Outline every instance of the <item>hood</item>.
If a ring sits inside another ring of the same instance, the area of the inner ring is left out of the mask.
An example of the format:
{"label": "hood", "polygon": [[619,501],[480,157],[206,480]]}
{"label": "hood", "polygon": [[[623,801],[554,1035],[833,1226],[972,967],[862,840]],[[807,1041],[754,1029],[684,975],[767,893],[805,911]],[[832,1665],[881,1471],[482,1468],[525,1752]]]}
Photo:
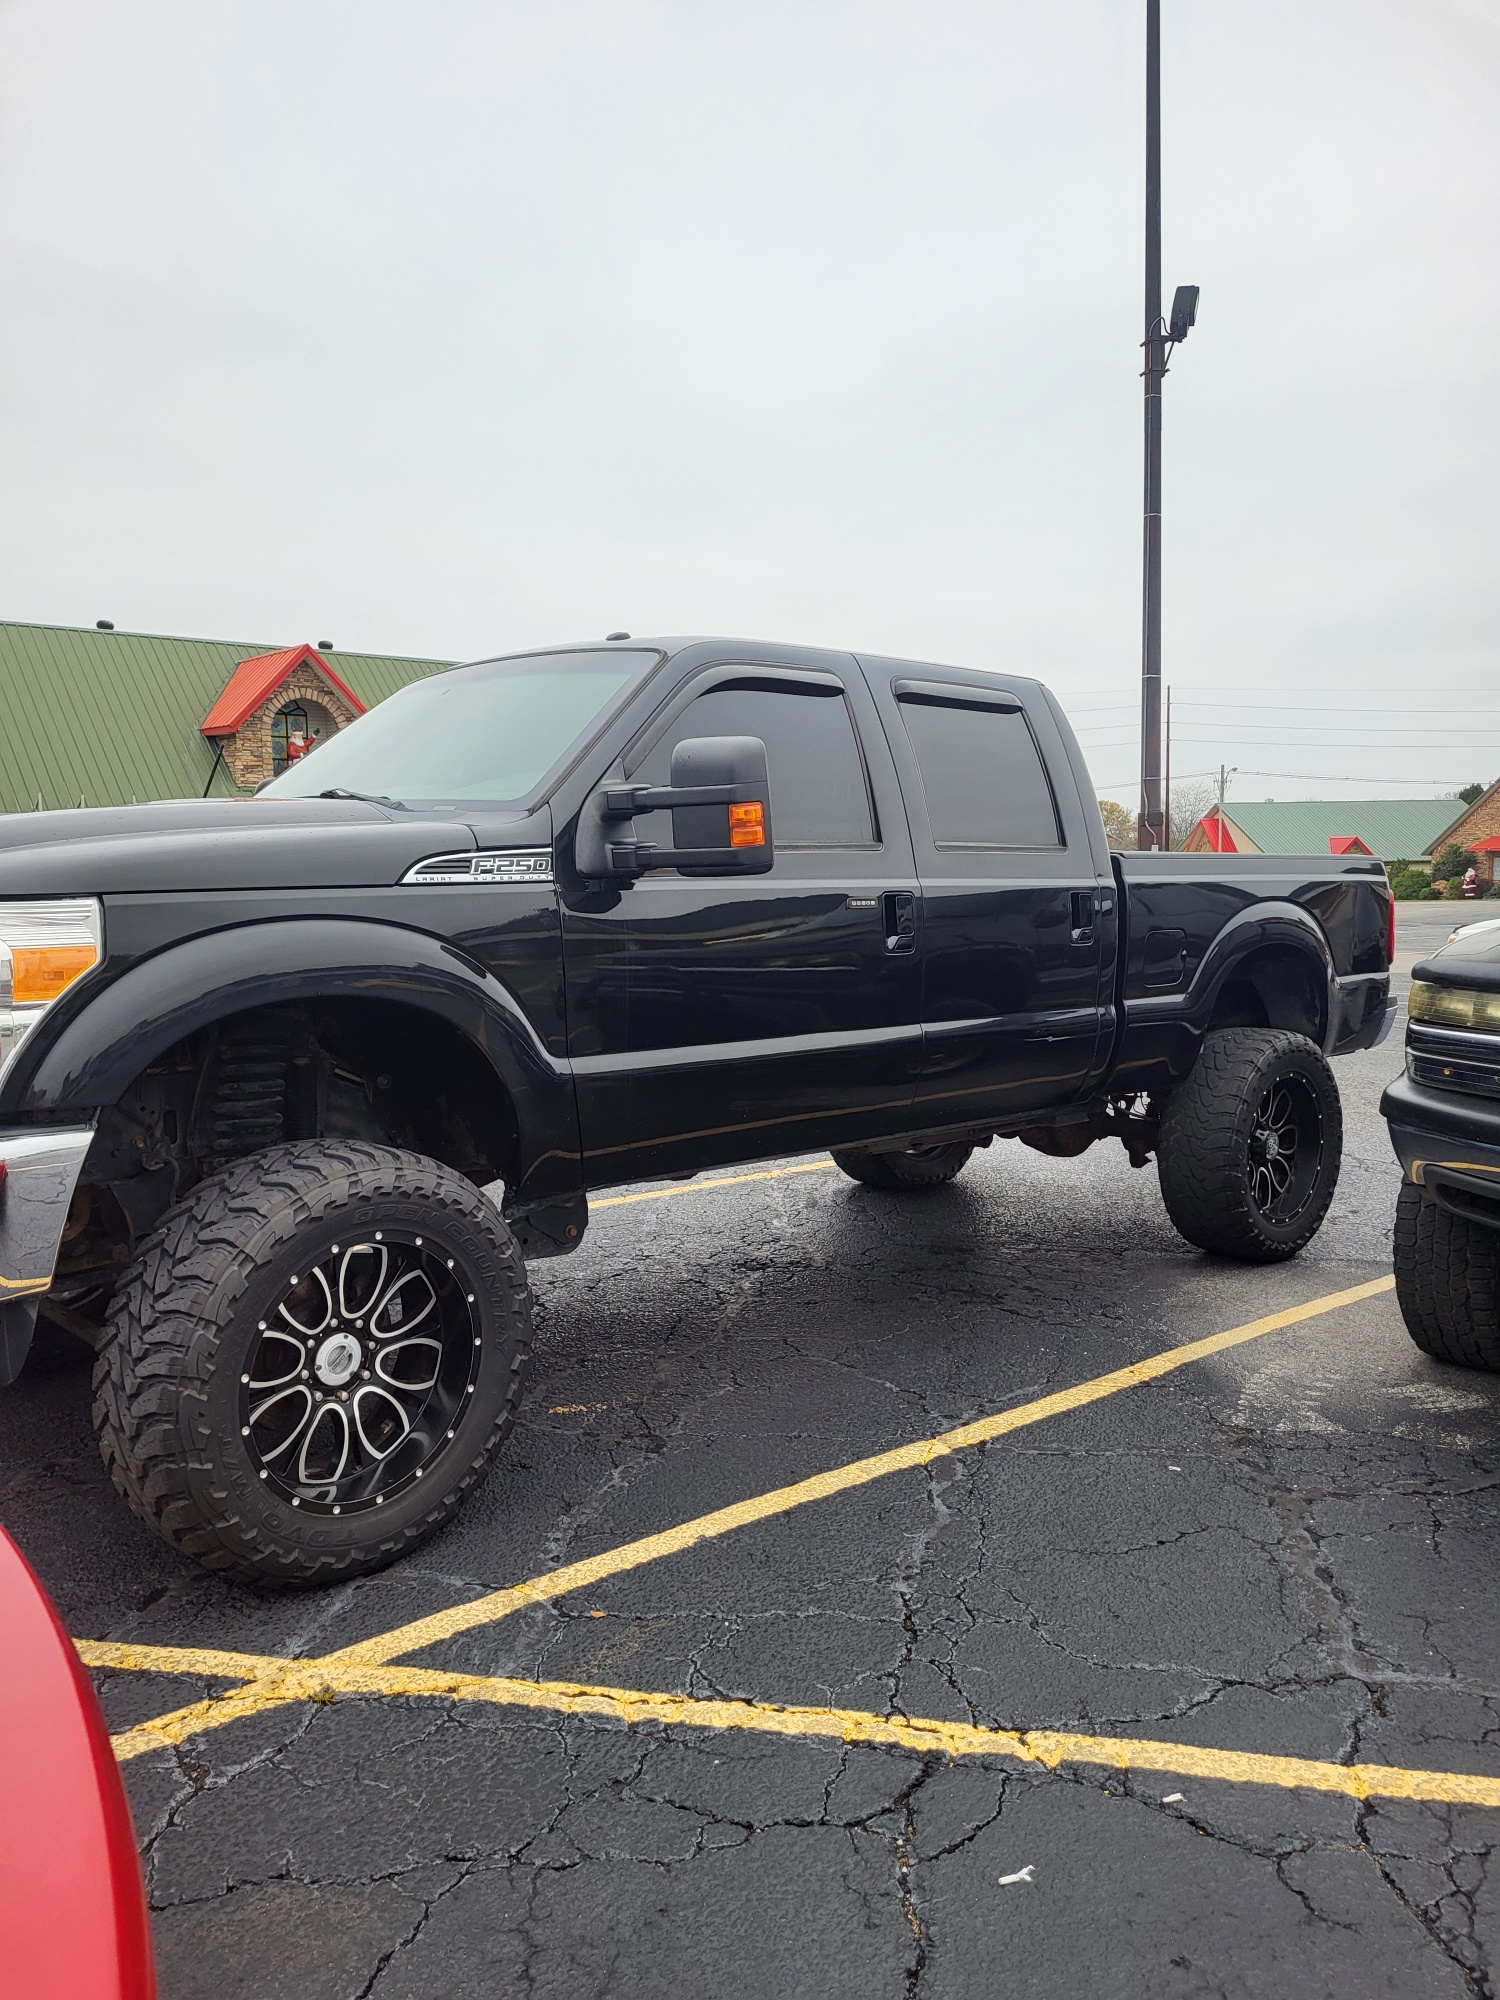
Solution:
{"label": "hood", "polygon": [[1438,984],[1500,990],[1500,921],[1478,920],[1430,957],[1415,966],[1412,977]]}
{"label": "hood", "polygon": [[[94,896],[148,891],[371,887],[397,883],[413,864],[432,855],[473,850],[477,843],[471,813],[388,810],[361,800],[246,800],[166,801],[126,807],[0,815],[0,898],[49,895]],[[482,814],[486,845],[512,834],[517,844],[542,845],[549,837],[533,815],[500,815],[489,809]]]}

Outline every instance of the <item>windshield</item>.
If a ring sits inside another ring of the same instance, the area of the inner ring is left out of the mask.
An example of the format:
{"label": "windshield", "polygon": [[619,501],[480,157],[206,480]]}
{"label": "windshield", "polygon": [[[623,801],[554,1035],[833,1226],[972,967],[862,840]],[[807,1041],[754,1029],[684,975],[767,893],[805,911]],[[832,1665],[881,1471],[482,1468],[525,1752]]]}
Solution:
{"label": "windshield", "polygon": [[655,653],[615,647],[605,651],[518,657],[440,673],[400,690],[288,768],[261,791],[260,797],[307,798],[334,790],[401,801],[518,801],[528,796],[626,688],[638,681],[659,656]]}

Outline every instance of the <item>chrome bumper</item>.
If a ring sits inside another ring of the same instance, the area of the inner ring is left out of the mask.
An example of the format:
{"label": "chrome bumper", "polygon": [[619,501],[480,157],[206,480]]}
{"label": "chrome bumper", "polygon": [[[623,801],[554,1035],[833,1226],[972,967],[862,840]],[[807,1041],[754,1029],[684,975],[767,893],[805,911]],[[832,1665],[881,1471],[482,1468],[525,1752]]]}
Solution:
{"label": "chrome bumper", "polygon": [[15,1380],[29,1349],[40,1296],[50,1288],[58,1250],[77,1180],[94,1133],[92,1127],[0,1131],[0,1159],[5,1171],[0,1186],[0,1387]]}

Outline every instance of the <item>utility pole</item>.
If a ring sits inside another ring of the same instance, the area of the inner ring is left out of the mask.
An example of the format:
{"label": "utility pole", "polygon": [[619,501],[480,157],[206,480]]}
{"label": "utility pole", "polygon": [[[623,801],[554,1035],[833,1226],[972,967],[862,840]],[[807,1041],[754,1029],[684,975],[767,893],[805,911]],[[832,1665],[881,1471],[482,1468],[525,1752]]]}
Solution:
{"label": "utility pole", "polygon": [[1220,831],[1220,843],[1222,852],[1223,827],[1228,777],[1236,772],[1239,767],[1227,767],[1221,763],[1218,773],[1217,819]]}
{"label": "utility pole", "polygon": [[1163,815],[1164,831],[1163,848],[1171,849],[1173,842],[1171,791],[1171,765],[1172,743],[1171,708],[1171,688],[1168,684],[1164,690],[1164,708],[1165,712],[1164,743]]}
{"label": "utility pole", "polygon": [[1144,354],[1144,463],[1141,794],[1137,845],[1143,849],[1165,847],[1162,806],[1162,721],[1160,631],[1161,589],[1161,398],[1166,359],[1161,302],[1160,16],[1160,0],[1146,0],[1146,136]]}
{"label": "utility pole", "polygon": [[1171,345],[1185,338],[1196,317],[1198,287],[1177,287],[1169,326],[1163,321],[1161,295],[1161,186],[1160,0],[1146,0],[1146,149],[1144,359],[1144,460],[1141,788],[1138,834],[1139,848],[1166,848],[1171,842],[1164,809],[1161,656],[1161,496],[1162,386]]}

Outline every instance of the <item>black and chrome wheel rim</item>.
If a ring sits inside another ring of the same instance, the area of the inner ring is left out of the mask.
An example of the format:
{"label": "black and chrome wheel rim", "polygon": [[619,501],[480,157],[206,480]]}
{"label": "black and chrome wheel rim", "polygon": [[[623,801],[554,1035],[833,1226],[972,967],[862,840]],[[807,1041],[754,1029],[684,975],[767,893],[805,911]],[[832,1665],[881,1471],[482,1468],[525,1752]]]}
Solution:
{"label": "black and chrome wheel rim", "polygon": [[1255,1112],[1248,1158],[1248,1180],[1251,1205],[1265,1221],[1275,1224],[1292,1223],[1306,1207],[1315,1190],[1323,1147],[1322,1115],[1315,1093],[1305,1079],[1296,1075],[1277,1078],[1263,1092]]}
{"label": "black and chrome wheel rim", "polygon": [[260,1480],[294,1507],[334,1515],[360,1513],[382,1507],[420,1482],[453,1438],[476,1386],[482,1346],[475,1300],[456,1261],[430,1239],[379,1230],[368,1240],[331,1245],[291,1274],[272,1310],[260,1321],[240,1387],[241,1434]]}

